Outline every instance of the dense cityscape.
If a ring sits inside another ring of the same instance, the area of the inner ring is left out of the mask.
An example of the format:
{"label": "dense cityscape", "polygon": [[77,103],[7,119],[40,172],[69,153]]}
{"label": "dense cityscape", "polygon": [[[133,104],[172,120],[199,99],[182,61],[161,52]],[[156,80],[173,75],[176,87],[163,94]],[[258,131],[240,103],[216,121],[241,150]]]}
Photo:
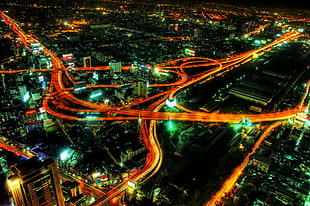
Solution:
{"label": "dense cityscape", "polygon": [[0,118],[0,205],[33,206],[75,206],[89,205],[148,206],[305,206],[310,205],[310,111],[310,74],[310,10],[262,7],[183,1],[172,1],[63,0],[0,0]]}

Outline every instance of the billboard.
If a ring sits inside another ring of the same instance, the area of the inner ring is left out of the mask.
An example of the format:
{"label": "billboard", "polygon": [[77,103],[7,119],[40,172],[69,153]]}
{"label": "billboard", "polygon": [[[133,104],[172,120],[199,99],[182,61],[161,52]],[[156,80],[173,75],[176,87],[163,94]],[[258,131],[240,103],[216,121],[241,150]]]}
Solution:
{"label": "billboard", "polygon": [[73,59],[73,54],[62,54],[62,59],[65,60],[69,60]]}
{"label": "billboard", "polygon": [[69,62],[67,65],[69,66],[67,67],[73,69],[75,67],[75,63],[74,62]]}
{"label": "billboard", "polygon": [[195,56],[196,52],[194,50],[190,49],[185,49],[185,54],[189,56]]}
{"label": "billboard", "polygon": [[40,47],[40,43],[31,43],[31,48],[35,48]]}
{"label": "billboard", "polygon": [[76,91],[86,89],[86,83],[87,82],[84,81],[80,82],[74,83],[74,91]]}

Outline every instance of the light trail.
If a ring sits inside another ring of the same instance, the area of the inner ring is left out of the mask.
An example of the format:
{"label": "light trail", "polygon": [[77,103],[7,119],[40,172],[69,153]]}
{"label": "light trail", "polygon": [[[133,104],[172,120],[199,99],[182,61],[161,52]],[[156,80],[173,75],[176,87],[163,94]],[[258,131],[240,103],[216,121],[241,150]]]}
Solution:
{"label": "light trail", "polygon": [[242,173],[244,168],[245,168],[250,158],[255,152],[260,145],[274,128],[275,128],[282,124],[282,122],[277,122],[268,127],[268,128],[261,136],[257,142],[255,144],[252,149],[251,153],[249,153],[240,165],[234,169],[232,173],[228,179],[226,179],[221,188],[212,198],[211,200],[204,204],[204,206],[215,206],[217,202],[219,202],[221,199],[223,197],[232,190],[235,185],[235,184]]}
{"label": "light trail", "polygon": [[[128,181],[140,182],[143,183],[156,174],[160,167],[162,162],[162,152],[156,134],[156,120],[178,120],[187,121],[237,123],[243,118],[247,118],[253,122],[276,121],[295,117],[297,113],[304,109],[303,102],[308,95],[304,96],[298,108],[286,111],[264,114],[230,114],[212,113],[192,111],[187,109],[181,105],[177,106],[187,112],[174,113],[172,112],[159,112],[160,108],[164,107],[166,98],[174,99],[179,91],[191,85],[201,82],[210,80],[219,76],[252,59],[253,55],[276,46],[280,43],[301,36],[297,31],[291,31],[270,43],[260,48],[246,52],[231,58],[215,60],[201,57],[190,57],[173,60],[157,65],[156,68],[177,74],[179,79],[176,82],[164,84],[152,84],[151,87],[166,87],[170,88],[168,91],[160,93],[151,97],[135,101],[130,104],[118,107],[112,107],[102,104],[97,104],[77,98],[71,92],[73,88],[66,88],[63,82],[64,74],[72,82],[74,82],[68,72],[70,70],[65,68],[61,60],[52,52],[42,45],[45,54],[50,55],[52,59],[53,69],[40,71],[51,71],[51,79],[48,91],[51,96],[45,96],[43,100],[43,106],[47,112],[54,116],[66,119],[82,121],[129,120],[143,119],[140,130],[140,136],[144,141],[147,148],[150,152],[148,153],[144,167],[131,176],[126,180],[118,184],[112,189],[97,199],[92,205],[103,205],[124,191],[128,186]],[[7,24],[11,24],[13,30],[21,39],[24,45],[29,48],[30,44],[34,42],[39,42],[32,36],[28,35],[10,18],[1,11],[0,16],[4,19]],[[233,174],[236,174],[223,186],[225,191],[229,188],[240,174],[240,172],[248,160],[249,155]],[[186,68],[195,68],[198,67],[211,67],[211,69],[189,77],[184,70]],[[99,112],[102,116],[91,118],[81,118],[77,117],[77,113],[82,111],[87,112]],[[109,67],[90,67],[86,68],[75,68],[79,71],[104,71],[110,69]],[[135,110],[130,108],[151,100],[154,102],[145,110]],[[87,85],[86,88],[105,87],[117,87],[123,85]],[[254,146],[251,154],[255,151],[265,136],[263,134],[261,138]],[[22,72],[26,70],[4,71],[10,73]],[[122,69],[126,70],[132,68],[125,65]],[[306,88],[306,93],[309,93],[309,81]],[[151,120],[148,128],[146,120]],[[217,195],[213,199],[218,199],[222,195]],[[78,105],[78,108],[72,108],[73,105]],[[111,113],[117,116],[109,115]],[[36,72],[40,70],[32,70]]]}

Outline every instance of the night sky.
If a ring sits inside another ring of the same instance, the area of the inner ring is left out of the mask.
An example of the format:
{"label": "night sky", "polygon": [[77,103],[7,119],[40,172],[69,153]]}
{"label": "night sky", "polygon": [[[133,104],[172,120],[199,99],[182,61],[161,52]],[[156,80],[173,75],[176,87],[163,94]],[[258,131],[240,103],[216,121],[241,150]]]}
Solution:
{"label": "night sky", "polygon": [[[238,5],[246,7],[253,6],[255,7],[278,8],[297,9],[310,10],[310,1],[308,0],[143,0],[141,1],[150,2],[170,2],[168,3],[177,2],[187,2],[191,3],[198,2],[212,3],[227,4]],[[2,2],[24,2],[24,0],[0,0]],[[38,2],[43,0],[29,0],[26,2],[34,2],[32,3]],[[72,1],[82,2],[86,0],[69,0]],[[139,0],[129,0],[127,1],[133,1],[139,2]],[[53,0],[56,1],[64,1],[62,0]],[[94,0],[95,1],[100,1],[98,0]],[[52,0],[48,0],[46,1],[50,1]],[[92,0],[88,0],[88,1],[92,1]]]}
{"label": "night sky", "polygon": [[307,4],[307,0],[281,0],[283,1],[279,0],[223,0],[221,1],[233,4],[242,4],[246,6],[248,5],[253,6],[257,6],[278,8],[297,8],[308,9],[310,8],[309,1]]}
{"label": "night sky", "polygon": [[178,0],[181,1],[193,2],[193,1],[200,2],[204,2],[209,3],[213,2],[214,3],[227,4],[238,5],[248,7],[248,6],[263,7],[278,8],[297,9],[301,9],[310,10],[310,1],[306,0],[190,0],[192,1],[185,0]]}

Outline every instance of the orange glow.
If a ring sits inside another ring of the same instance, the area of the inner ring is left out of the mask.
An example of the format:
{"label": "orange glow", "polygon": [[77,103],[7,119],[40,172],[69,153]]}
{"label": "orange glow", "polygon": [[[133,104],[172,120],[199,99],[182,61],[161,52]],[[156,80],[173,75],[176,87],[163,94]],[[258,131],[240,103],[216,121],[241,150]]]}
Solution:
{"label": "orange glow", "polygon": [[[46,70],[30,70],[33,71],[49,71],[51,76],[48,91],[49,96],[46,95],[43,100],[43,106],[50,115],[66,119],[86,121],[103,120],[123,121],[126,120],[139,120],[143,119],[140,124],[139,138],[144,142],[148,151],[144,167],[130,174],[128,179],[118,184],[95,201],[92,205],[103,205],[109,202],[113,204],[119,203],[122,194],[128,186],[127,181],[137,182],[141,183],[156,174],[162,163],[162,152],[156,134],[156,120],[182,120],[186,121],[238,123],[243,118],[248,118],[251,122],[274,121],[282,120],[294,117],[304,109],[303,102],[306,98],[305,94],[298,108],[286,111],[262,114],[227,114],[192,111],[179,104],[175,105],[180,109],[184,111],[179,113],[171,112],[158,112],[165,104],[166,99],[175,99],[178,92],[194,84],[209,81],[222,75],[232,70],[242,64],[252,60],[253,56],[267,49],[271,49],[284,41],[289,41],[301,35],[296,31],[292,31],[284,34],[279,38],[261,47],[227,59],[220,59],[216,60],[208,58],[198,57],[189,57],[172,60],[156,65],[156,68],[172,74],[177,77],[175,82],[167,83],[155,83],[148,86],[153,87],[169,87],[158,94],[142,99],[137,99],[126,105],[114,107],[103,103],[93,103],[76,97],[72,92],[74,88],[66,87],[64,83],[64,78],[72,83],[75,83],[71,75],[56,54],[52,52],[43,46],[45,55],[50,55],[53,65],[52,69]],[[207,205],[212,205],[222,197],[225,192],[229,192],[241,174],[250,156],[254,152],[268,133],[264,133],[260,139],[252,149],[252,153],[248,155],[241,165],[236,168],[229,179],[224,183],[222,188],[212,199],[213,203]],[[0,12],[0,17],[4,19],[7,24],[11,24],[13,30],[21,40],[26,47],[30,48],[31,43],[38,42],[37,40],[23,31],[15,21],[2,12]],[[102,67],[97,67],[75,68],[75,70],[88,71],[86,72],[109,70],[111,67],[104,66]],[[0,142],[0,147],[14,152],[18,155],[26,155],[16,147],[11,147],[4,142]],[[183,70],[196,68],[203,67],[208,68],[203,72],[190,76]],[[101,114],[96,117],[89,118],[85,117],[78,117],[78,112],[97,112]],[[219,20],[226,17],[224,14],[213,14],[217,12],[203,13],[207,17]],[[111,88],[123,86],[124,85],[86,85],[85,89],[98,87],[99,88]],[[165,37],[150,39],[150,41],[156,40],[167,39],[172,41],[183,40],[185,37]],[[147,102],[152,102],[149,107],[142,110],[133,109],[133,107]],[[28,70],[18,70],[16,71],[0,71],[0,73],[16,73]],[[132,66],[123,66],[122,70],[130,70]],[[268,25],[262,25],[256,32],[263,28]],[[309,91],[309,82],[306,91],[306,94]],[[144,120],[152,120],[149,124]],[[72,32],[72,30],[62,31],[65,32]],[[270,132],[270,129],[265,130]]]}
{"label": "orange glow", "polygon": [[33,114],[37,112],[36,110],[29,110],[25,112],[26,115]]}
{"label": "orange glow", "polygon": [[73,24],[80,25],[84,25],[88,23],[89,22],[83,21],[74,20],[72,23]]}
{"label": "orange glow", "polygon": [[244,150],[245,148],[245,146],[241,144],[239,145],[239,149]]}
{"label": "orange glow", "polygon": [[118,203],[119,199],[119,197],[115,197],[111,200],[110,201],[109,203],[112,205],[116,205]]}
{"label": "orange glow", "polygon": [[240,165],[234,169],[231,175],[224,183],[219,191],[213,196],[211,200],[206,203],[205,206],[213,206],[217,203],[216,202],[220,201],[222,197],[223,197],[232,190],[235,185],[236,182],[241,175],[243,170],[247,164],[251,155],[253,155],[257,149],[264,140],[272,130],[281,124],[283,122],[277,122],[269,127],[262,135],[260,138],[253,147],[251,153],[249,153]]}
{"label": "orange glow", "polygon": [[242,38],[248,36],[252,35],[253,34],[259,33],[266,27],[270,25],[270,23],[268,23],[266,24],[261,26],[255,30],[252,31],[242,36]]}

